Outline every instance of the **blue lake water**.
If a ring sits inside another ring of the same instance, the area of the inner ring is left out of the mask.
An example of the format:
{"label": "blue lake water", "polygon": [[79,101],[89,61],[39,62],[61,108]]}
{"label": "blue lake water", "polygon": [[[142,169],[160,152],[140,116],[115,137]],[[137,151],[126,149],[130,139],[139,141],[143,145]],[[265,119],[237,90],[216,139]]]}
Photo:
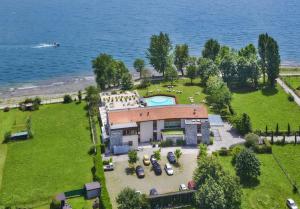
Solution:
{"label": "blue lake water", "polygon": [[[300,64],[300,0],[175,0],[49,0],[1,0],[0,5],[0,86],[11,86],[19,84],[33,84],[42,80],[52,80],[74,76],[88,75],[92,74],[90,60],[102,52],[112,54],[115,58],[122,59],[131,69],[133,60],[138,57],[144,58],[146,49],[149,44],[150,36],[161,31],[169,33],[173,44],[180,43],[186,43],[190,45],[192,55],[200,55],[201,49],[205,41],[210,38],[216,38],[223,44],[239,48],[251,42],[256,45],[258,35],[266,31],[279,42],[283,63]],[[58,42],[62,45],[58,48],[50,47],[46,44]]]}
{"label": "blue lake water", "polygon": [[176,103],[175,98],[166,96],[153,96],[151,97],[145,98],[145,102],[147,103],[147,106],[154,106],[171,105],[175,105]]}

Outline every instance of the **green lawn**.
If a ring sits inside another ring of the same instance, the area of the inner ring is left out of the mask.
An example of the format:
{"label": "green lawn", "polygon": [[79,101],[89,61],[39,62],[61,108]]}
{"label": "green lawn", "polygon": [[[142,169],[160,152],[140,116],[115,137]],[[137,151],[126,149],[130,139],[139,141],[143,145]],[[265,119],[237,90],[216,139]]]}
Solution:
{"label": "green lawn", "polygon": [[[278,209],[285,208],[285,202],[287,198],[293,198],[299,205],[300,201],[300,197],[299,194],[294,194],[292,191],[292,187],[286,177],[281,170],[273,158],[273,156],[269,154],[261,154],[257,155],[261,163],[261,175],[259,178],[260,183],[256,186],[251,188],[243,188],[242,209],[269,209],[274,208]],[[220,160],[225,169],[234,175],[235,175],[235,171],[233,166],[231,164],[231,157],[220,157]],[[289,153],[290,149],[285,149],[284,152]],[[299,169],[299,163],[298,166]]]}
{"label": "green lawn", "polygon": [[[2,137],[5,130],[9,130],[12,126],[15,120],[19,120],[31,114],[32,122],[32,128],[34,135],[33,139],[1,145],[1,149],[7,150],[5,165],[4,164],[5,154],[1,152],[0,157],[0,175],[3,171],[3,176],[0,194],[0,204],[23,205],[34,205],[47,204],[52,195],[62,192],[82,188],[84,183],[92,181],[92,176],[91,169],[93,165],[91,156],[88,155],[88,151],[91,144],[88,121],[86,115],[83,103],[78,105],[73,104],[58,104],[41,106],[40,110],[33,112],[21,112],[18,110],[13,110],[8,113],[0,113],[1,130],[0,130]],[[1,169],[1,165],[4,165],[4,169]]]}
{"label": "green lawn", "polygon": [[300,172],[299,174],[300,166],[300,147],[298,144],[297,146],[291,145],[286,145],[284,146],[273,146],[273,152],[279,161],[283,166],[284,168],[288,173],[291,179],[292,179],[297,182],[297,185],[300,186]]}
{"label": "green lawn", "polygon": [[289,84],[289,86],[290,86],[294,89],[296,89],[300,87],[300,76],[284,76],[283,79],[285,82]]}
{"label": "green lawn", "polygon": [[290,123],[292,130],[298,130],[300,123],[300,108],[296,103],[288,101],[287,97],[288,97],[281,87],[277,86],[277,89],[266,89],[249,92],[237,92],[233,94],[232,106],[236,112],[240,114],[247,113],[250,117],[253,125],[253,129],[256,130],[256,129],[265,130],[266,125],[268,125],[269,130],[276,128],[276,123],[279,123],[279,127],[282,131],[287,129],[287,124]]}
{"label": "green lawn", "polygon": [[[159,82],[155,84],[153,84],[147,89],[138,89],[139,94],[142,96],[148,96],[158,94],[164,94],[176,96],[177,100],[178,103],[183,104],[191,104],[189,97],[193,97],[195,103],[202,103],[206,96],[203,92],[203,88],[199,86],[200,79],[195,79],[193,83],[195,84],[191,85],[190,80],[191,79],[183,78],[183,79],[179,79],[175,84],[174,88],[175,92],[168,92],[167,90],[167,86],[171,85],[170,84],[169,82]],[[181,93],[176,93],[176,90],[180,90],[183,92]],[[152,93],[148,93],[149,91],[151,92],[152,90]],[[156,90],[161,90],[159,91]]]}

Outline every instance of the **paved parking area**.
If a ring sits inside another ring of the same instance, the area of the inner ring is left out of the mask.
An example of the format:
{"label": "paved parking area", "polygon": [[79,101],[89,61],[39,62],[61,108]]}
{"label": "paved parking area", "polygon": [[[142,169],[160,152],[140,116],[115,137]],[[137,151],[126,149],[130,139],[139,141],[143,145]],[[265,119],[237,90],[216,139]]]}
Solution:
{"label": "paved parking area", "polygon": [[[181,157],[179,161],[180,163],[180,167],[173,166],[174,172],[174,176],[168,176],[164,170],[160,176],[156,176],[152,170],[152,166],[144,166],[142,162],[142,155],[147,152],[150,152],[150,148],[149,150],[144,150],[139,152],[140,161],[136,165],[143,165],[145,172],[145,178],[141,179],[137,178],[135,173],[133,174],[128,174],[127,172],[128,164],[127,159],[127,155],[120,156],[116,156],[115,166],[115,170],[110,172],[105,172],[106,181],[108,190],[113,204],[113,208],[117,208],[116,204],[115,199],[118,194],[123,188],[127,186],[135,189],[142,192],[142,193],[149,194],[149,190],[152,188],[156,188],[159,193],[165,193],[169,192],[178,191],[180,183],[183,183],[187,185],[187,182],[192,179],[193,172],[196,167],[198,149],[182,149],[184,154]],[[162,158],[160,162],[162,169],[167,161],[166,154],[170,149],[175,150],[175,148],[166,148],[162,150]],[[151,155],[153,151],[151,148]]]}

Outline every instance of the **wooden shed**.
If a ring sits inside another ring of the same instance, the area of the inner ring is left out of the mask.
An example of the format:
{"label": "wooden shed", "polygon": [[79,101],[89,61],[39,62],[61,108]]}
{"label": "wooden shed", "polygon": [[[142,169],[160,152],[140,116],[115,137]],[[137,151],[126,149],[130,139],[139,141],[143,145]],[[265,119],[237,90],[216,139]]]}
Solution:
{"label": "wooden shed", "polygon": [[101,186],[99,182],[93,182],[85,184],[84,189],[85,187],[86,194],[86,198],[89,199],[95,198],[100,196],[101,190]]}

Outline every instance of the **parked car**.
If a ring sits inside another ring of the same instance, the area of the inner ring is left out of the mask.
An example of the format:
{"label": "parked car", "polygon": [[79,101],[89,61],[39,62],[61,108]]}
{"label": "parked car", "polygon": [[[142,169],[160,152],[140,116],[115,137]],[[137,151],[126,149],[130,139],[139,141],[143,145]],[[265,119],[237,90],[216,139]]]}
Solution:
{"label": "parked car", "polygon": [[298,209],[298,207],[293,199],[287,199],[286,204],[289,209]]}
{"label": "parked car", "polygon": [[168,176],[169,175],[173,175],[174,173],[172,166],[168,163],[166,163],[164,168]]}
{"label": "parked car", "polygon": [[143,167],[139,165],[139,166],[136,167],[136,173],[138,177],[139,178],[143,178],[145,175]]}
{"label": "parked car", "polygon": [[175,164],[176,162],[176,158],[173,152],[168,152],[167,157],[168,161],[172,164]]}
{"label": "parked car", "polygon": [[108,165],[104,165],[103,167],[104,171],[113,171],[114,170],[114,166],[113,163],[109,163]]}
{"label": "parked car", "polygon": [[185,184],[180,184],[179,189],[179,191],[183,191],[187,190],[187,188]]}
{"label": "parked car", "polygon": [[158,193],[156,189],[154,188],[151,189],[149,195],[150,193],[150,196],[154,195],[158,195]]}
{"label": "parked car", "polygon": [[150,160],[151,164],[153,165],[154,162],[158,162],[157,161],[154,156],[155,155],[151,155]]}
{"label": "parked car", "polygon": [[156,175],[161,175],[162,174],[162,170],[160,164],[156,161],[154,161],[152,165],[154,171]]}
{"label": "parked car", "polygon": [[150,159],[148,155],[144,155],[143,158],[143,162],[145,166],[146,164],[146,166],[150,165]]}
{"label": "parked car", "polygon": [[196,188],[196,183],[192,180],[188,182],[188,189],[193,190],[197,189]]}

